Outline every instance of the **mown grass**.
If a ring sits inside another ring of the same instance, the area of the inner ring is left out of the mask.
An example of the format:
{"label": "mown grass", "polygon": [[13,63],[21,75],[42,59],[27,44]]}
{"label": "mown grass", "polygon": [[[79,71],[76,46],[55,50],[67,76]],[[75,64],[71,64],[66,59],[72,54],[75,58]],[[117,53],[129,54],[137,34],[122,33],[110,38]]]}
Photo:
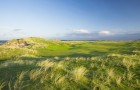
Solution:
{"label": "mown grass", "polygon": [[[22,48],[10,46],[2,45],[0,47],[0,85],[0,90],[140,90],[140,51],[139,44],[140,46],[140,41],[97,41],[93,42],[81,41],[82,42],[69,41],[63,42],[55,40],[53,41],[49,41],[35,38],[31,38],[27,41],[29,41],[31,46],[23,47]],[[42,48],[39,43],[43,44]],[[36,47],[33,46],[36,45]]]}

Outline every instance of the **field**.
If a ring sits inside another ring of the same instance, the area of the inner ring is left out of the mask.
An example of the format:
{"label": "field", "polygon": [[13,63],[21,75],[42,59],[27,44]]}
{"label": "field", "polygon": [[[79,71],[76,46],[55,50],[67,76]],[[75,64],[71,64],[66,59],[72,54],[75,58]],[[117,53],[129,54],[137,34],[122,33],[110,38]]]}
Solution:
{"label": "field", "polygon": [[0,45],[0,90],[140,90],[140,40],[132,41],[67,41],[51,40],[47,40],[40,38],[35,38],[27,38],[16,40],[12,40]]}

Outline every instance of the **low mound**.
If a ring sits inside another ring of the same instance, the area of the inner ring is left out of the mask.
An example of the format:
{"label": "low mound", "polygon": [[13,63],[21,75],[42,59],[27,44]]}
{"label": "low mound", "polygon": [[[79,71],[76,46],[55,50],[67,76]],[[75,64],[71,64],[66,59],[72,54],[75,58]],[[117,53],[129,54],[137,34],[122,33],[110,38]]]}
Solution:
{"label": "low mound", "polygon": [[25,47],[30,45],[28,42],[23,39],[14,39],[5,43],[6,46],[10,46],[21,47]]}
{"label": "low mound", "polygon": [[13,47],[25,47],[34,48],[38,48],[47,47],[48,44],[55,44],[61,41],[57,40],[47,40],[42,38],[34,37],[30,37],[28,38],[14,39],[7,42],[2,45]]}

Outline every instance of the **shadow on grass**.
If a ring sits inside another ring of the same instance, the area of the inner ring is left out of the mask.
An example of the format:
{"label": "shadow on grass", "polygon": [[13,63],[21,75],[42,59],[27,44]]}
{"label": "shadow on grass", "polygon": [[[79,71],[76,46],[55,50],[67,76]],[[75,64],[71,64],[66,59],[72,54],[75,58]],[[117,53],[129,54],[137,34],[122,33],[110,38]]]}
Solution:
{"label": "shadow on grass", "polygon": [[108,52],[95,51],[91,51],[90,54],[93,56],[104,56],[108,55]]}
{"label": "shadow on grass", "polygon": [[0,78],[5,80],[6,81],[10,81],[12,77],[14,80],[13,76],[15,76],[22,71],[29,71],[36,68],[39,68],[39,66],[31,65],[16,65],[14,66],[7,67],[1,68],[0,69]]}

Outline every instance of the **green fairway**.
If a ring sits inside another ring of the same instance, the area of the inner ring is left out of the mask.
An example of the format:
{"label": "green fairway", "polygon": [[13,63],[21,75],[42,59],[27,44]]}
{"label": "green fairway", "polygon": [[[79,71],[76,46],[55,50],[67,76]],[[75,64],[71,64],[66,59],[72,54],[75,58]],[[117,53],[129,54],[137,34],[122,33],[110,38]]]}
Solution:
{"label": "green fairway", "polygon": [[140,88],[140,41],[83,41],[67,41],[51,40],[47,40],[40,38],[35,38],[27,38],[16,40],[12,40],[0,45],[0,90],[139,90]]}

